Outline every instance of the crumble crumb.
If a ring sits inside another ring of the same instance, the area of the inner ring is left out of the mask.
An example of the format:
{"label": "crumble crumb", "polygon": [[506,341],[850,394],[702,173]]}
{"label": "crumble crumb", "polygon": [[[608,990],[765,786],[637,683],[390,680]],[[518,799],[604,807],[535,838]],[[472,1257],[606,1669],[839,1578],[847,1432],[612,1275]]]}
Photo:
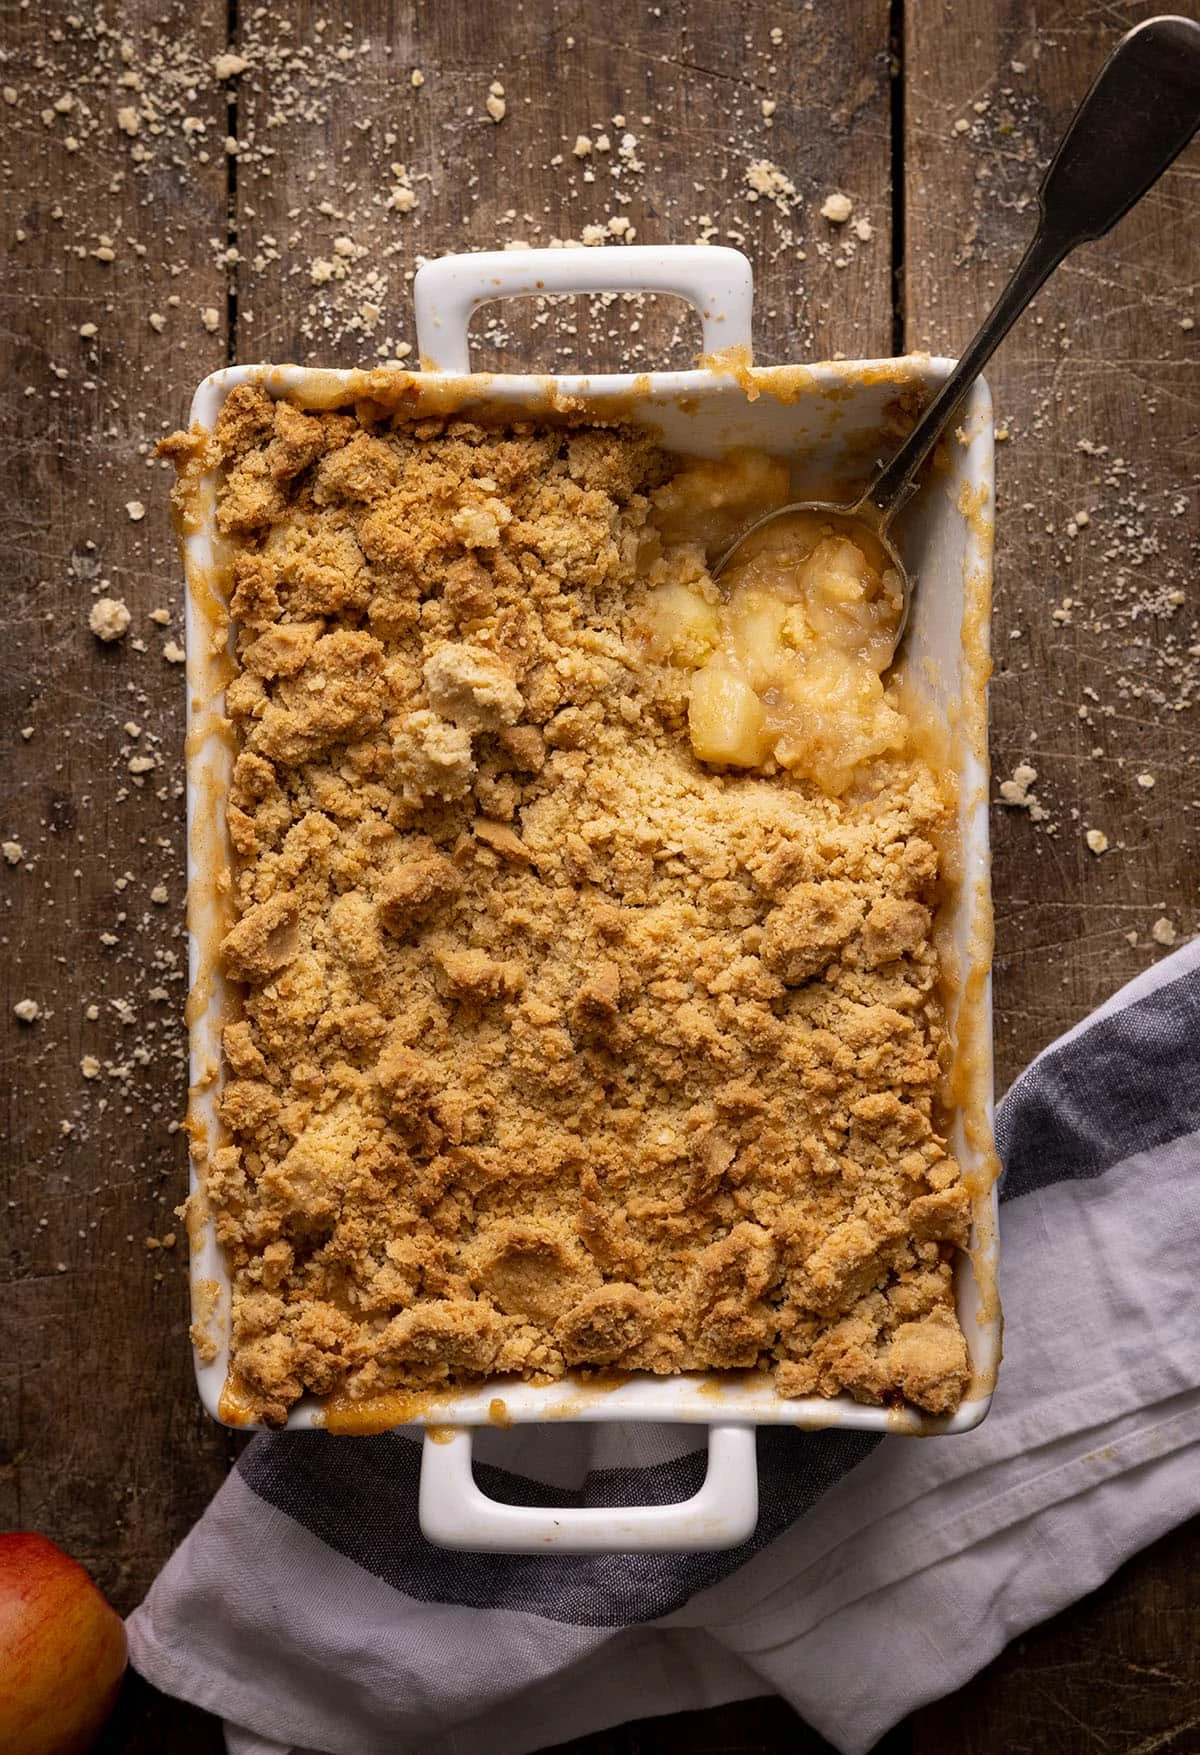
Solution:
{"label": "crumble crumb", "polygon": [[1160,917],[1154,923],[1151,930],[1151,935],[1155,943],[1164,947],[1170,947],[1176,942],[1177,932],[1174,923],[1167,917]]}
{"label": "crumble crumb", "polygon": [[37,1021],[42,1015],[41,1008],[37,1001],[30,998],[25,998],[16,1002],[13,1007],[14,1014],[20,1022],[29,1025]]}
{"label": "crumble crumb", "polygon": [[853,209],[853,202],[843,193],[835,191],[827,196],[820,209],[821,216],[833,224],[840,225],[849,220]]}
{"label": "crumble crumb", "polygon": [[227,399],[211,448],[223,465],[217,518],[231,539],[238,670],[225,695],[237,751],[228,803],[236,916],[220,956],[243,1001],[224,1033],[224,1141],[210,1154],[205,1184],[234,1280],[232,1371],[249,1407],[275,1425],[305,1391],[351,1398],[510,1374],[547,1382],[572,1369],[773,1371],[779,1391],[953,1408],[967,1386],[966,1348],[953,1311],[953,1262],[968,1233],[971,1203],[946,1140],[939,1092],[948,1051],[932,924],[952,803],[880,685],[873,736],[849,760],[854,793],[735,749],[715,764],[696,757],[688,697],[711,642],[704,611],[719,598],[707,568],[735,528],[787,496],[786,471],[766,460],[682,466],[638,432],[306,413],[244,385]]}
{"label": "crumble crumb", "polygon": [[131,613],[123,600],[106,597],[101,597],[94,602],[89,613],[89,629],[101,642],[110,643],[122,638],[130,625]]}
{"label": "crumble crumb", "polygon": [[1090,851],[1098,856],[1106,852],[1110,845],[1108,837],[1104,831],[1096,828],[1086,830],[1085,841]]}
{"label": "crumble crumb", "polygon": [[770,201],[781,214],[791,213],[797,199],[797,193],[794,183],[778,165],[765,159],[751,161],[745,172],[745,181],[749,199],[756,201],[761,198]]}
{"label": "crumble crumb", "polygon": [[1014,769],[1011,778],[1001,782],[999,788],[1001,801],[1010,807],[1026,810],[1033,821],[1038,822],[1048,820],[1049,811],[1041,804],[1032,788],[1038,777],[1038,771],[1029,763],[1020,763]]}

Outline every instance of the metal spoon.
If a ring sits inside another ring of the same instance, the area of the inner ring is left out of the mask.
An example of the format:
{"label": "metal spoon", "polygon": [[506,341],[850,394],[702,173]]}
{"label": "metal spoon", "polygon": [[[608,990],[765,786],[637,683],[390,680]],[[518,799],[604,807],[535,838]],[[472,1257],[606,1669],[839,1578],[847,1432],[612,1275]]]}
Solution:
{"label": "metal spoon", "polygon": [[824,502],[797,502],[771,511],[746,529],[718,561],[712,576],[717,578],[750,537],[786,515],[811,511],[865,528],[883,550],[886,565],[898,571],[902,598],[892,658],[907,625],[914,584],[887,533],[892,519],[916,489],[915,475],[982,368],[1050,274],[1079,243],[1105,235],[1146,192],[1185,147],[1200,124],[1200,24],[1182,17],[1162,16],[1146,21],[1122,37],[1077,109],[1039,190],[1040,222],[1030,245],[979,331],[892,460],[881,465],[860,498],[850,506]]}

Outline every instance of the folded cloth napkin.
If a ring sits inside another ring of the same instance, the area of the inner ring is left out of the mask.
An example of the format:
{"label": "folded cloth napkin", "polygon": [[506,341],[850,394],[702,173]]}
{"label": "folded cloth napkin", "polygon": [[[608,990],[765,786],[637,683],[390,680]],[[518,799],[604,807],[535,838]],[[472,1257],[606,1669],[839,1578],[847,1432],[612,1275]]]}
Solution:
{"label": "folded cloth napkin", "polygon": [[[625,1720],[777,1691],[845,1755],[860,1755],[907,1712],[962,1685],[1011,1639],[1101,1583],[1127,1556],[1200,1509],[1200,1330],[1193,1301],[1200,1228],[1200,940],[1154,967],[1033,1063],[999,1109],[1006,1356],[991,1415],[975,1433],[942,1440],[764,1429],[757,1436],[762,1509],[755,1537],[730,1553],[564,1557],[474,1556],[433,1549],[415,1522],[419,1444],[402,1432],[363,1440],[300,1432],[257,1439],[128,1624],[133,1663],[152,1683],[223,1716],[230,1755],[320,1751],[340,1755],[517,1755]],[[668,1502],[693,1493],[703,1472],[703,1435],[683,1427],[519,1428],[480,1436],[480,1483],[496,1497],[558,1505]]]}

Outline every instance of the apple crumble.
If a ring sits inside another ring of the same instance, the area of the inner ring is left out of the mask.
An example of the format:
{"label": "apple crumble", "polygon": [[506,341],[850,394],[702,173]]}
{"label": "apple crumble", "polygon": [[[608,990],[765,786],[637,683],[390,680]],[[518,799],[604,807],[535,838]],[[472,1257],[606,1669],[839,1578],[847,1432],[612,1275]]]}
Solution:
{"label": "apple crumble", "polygon": [[236,671],[225,698],[236,754],[227,808],[235,920],[220,953],[241,1005],[224,1032],[223,1142],[204,1167],[205,1193],[234,1281],[231,1381],[249,1414],[274,1425],[305,1391],[353,1400],[513,1375],[544,1382],[571,1370],[771,1372],[778,1392],[953,1410],[969,1380],[951,1273],[969,1230],[969,1197],[947,1143],[944,1089],[950,1056],[933,930],[955,800],[885,675],[898,606],[894,581],[855,545],[808,517],[773,526],[714,584],[709,569],[737,532],[791,494],[787,465],[759,454],[723,462],[681,461],[632,428],[405,418],[371,404],[316,414],[242,385],[227,399],[216,430],[167,442],[186,480],[218,469],[217,527],[229,544]]}

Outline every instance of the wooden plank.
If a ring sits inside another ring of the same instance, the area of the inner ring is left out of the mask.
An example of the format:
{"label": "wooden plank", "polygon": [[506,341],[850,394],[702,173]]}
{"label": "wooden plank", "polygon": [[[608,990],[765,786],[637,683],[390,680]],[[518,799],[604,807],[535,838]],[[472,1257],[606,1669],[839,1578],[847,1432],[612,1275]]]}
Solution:
{"label": "wooden plank", "polygon": [[[225,1473],[230,1444],[199,1412],[188,1353],[182,1251],[146,1248],[178,1228],[172,1210],[185,1188],[183,1031],[182,670],[163,659],[164,643],[181,637],[179,570],[166,506],[166,481],[145,455],[160,431],[179,422],[197,378],[224,361],[224,94],[209,65],[224,42],[224,5],[130,2],[110,29],[91,8],[72,25],[61,10],[9,8],[3,76],[6,377],[12,389],[7,489],[0,515],[5,571],[3,839],[14,843],[0,869],[3,886],[3,991],[5,1294],[0,1304],[0,1523],[45,1531],[85,1562],[119,1609],[130,1609]],[[87,625],[98,594],[123,599],[133,618],[123,638],[103,646]],[[23,999],[40,1009],[30,1024],[13,1015]]]}
{"label": "wooden plank", "polygon": [[[1195,152],[1108,238],[1088,247],[1062,269],[988,370],[1002,430],[992,728],[995,775],[996,1047],[1001,1085],[1047,1042],[1166,950],[1160,939],[1196,930],[1197,610],[1189,586],[1196,533],[1197,404],[1200,400],[1194,314]],[[908,0],[905,9],[905,313],[908,344],[953,353],[969,338],[1033,229],[1038,179],[1078,99],[1119,34],[1156,9],[1148,4],[1094,8],[1082,0],[1060,0],[1035,14],[1013,2]],[[1198,1683],[1191,1629],[1197,1526],[1140,1556],[1096,1596],[1026,1636],[964,1691],[913,1720],[913,1755],[995,1755],[1017,1749],[1183,1749],[1196,1734]],[[1024,763],[1038,771],[1029,789],[1047,815],[1000,803],[999,785]],[[1106,834],[1110,850],[1093,854],[1084,839],[1089,828]]]}
{"label": "wooden plank", "polygon": [[[0,537],[9,566],[8,629],[1,662],[7,761],[2,835],[23,851],[0,869],[4,889],[7,1257],[8,1295],[0,1309],[0,1519],[44,1530],[85,1561],[119,1609],[130,1609],[220,1481],[237,1444],[201,1415],[192,1384],[181,1251],[146,1248],[178,1228],[172,1212],[184,1189],[182,981],[182,674],[162,653],[180,631],[179,570],[166,512],[166,480],[146,459],[155,437],[182,421],[193,383],[229,356],[226,308],[238,308],[240,356],[373,361],[389,333],[412,342],[408,281],[419,253],[570,234],[626,216],[642,240],[741,242],[759,266],[760,355],[769,360],[888,346],[886,4],[861,0],[836,20],[757,4],[739,16],[615,5],[602,21],[543,0],[508,18],[472,7],[350,6],[347,38],[312,7],[252,16],[245,32],[246,71],[217,80],[212,62],[229,48],[225,5],[127,0],[110,30],[93,9],[11,9],[2,78],[4,239],[11,245],[3,293],[18,427]],[[528,341],[590,359],[685,363],[695,343],[669,320],[623,313],[580,338],[527,326]],[[131,1682],[105,1747],[217,1749],[216,1724]],[[842,252],[819,204],[840,186],[876,231]],[[86,626],[99,594],[122,598],[133,616],[124,638],[102,647]],[[530,359],[519,324],[491,335],[501,365]],[[393,163],[407,162],[419,204],[406,216],[394,202]],[[747,177],[757,160],[774,162],[796,193],[761,171],[770,194],[752,203]],[[482,120],[493,80],[507,84],[505,121]],[[318,287],[312,265],[326,258],[353,271]],[[589,163],[571,151],[582,131],[596,142]],[[30,1024],[12,1013],[27,998],[40,1009]]]}
{"label": "wooden plank", "polygon": [[[239,83],[239,344],[244,356],[329,364],[373,363],[413,344],[409,283],[420,255],[604,236],[688,243],[704,236],[745,249],[756,265],[758,357],[765,362],[891,350],[887,5],[871,0],[833,9],[637,6],[625,0],[600,15],[560,0],[533,0],[516,10],[397,4],[362,9],[362,24],[329,25],[317,0],[290,9],[292,49],[283,49],[271,18],[245,22],[240,47],[252,64]],[[698,331],[669,317],[624,309],[532,324],[507,305],[475,356],[482,368],[690,364]],[[856,203],[852,224],[834,227],[818,211],[834,189]]]}
{"label": "wooden plank", "polygon": [[[991,738],[997,783],[1025,764],[1038,771],[1030,790],[1047,816],[998,804],[995,816],[997,1054],[1003,1084],[1045,1043],[1164,952],[1154,935],[1184,937],[1198,925],[1195,879],[1200,782],[1198,617],[1190,582],[1196,532],[1200,371],[1194,320],[1196,159],[1193,151],[1108,238],[1083,248],[1046,288],[989,370],[1001,429],[995,642]],[[1155,10],[1151,5],[1090,6],[1086,0],[1059,0],[1033,17],[1021,4],[908,2],[906,9],[906,325],[909,344],[953,354],[973,332],[1032,232],[1039,177],[1079,98],[1120,33]],[[1107,836],[1108,852],[1089,851],[1088,830]]]}

